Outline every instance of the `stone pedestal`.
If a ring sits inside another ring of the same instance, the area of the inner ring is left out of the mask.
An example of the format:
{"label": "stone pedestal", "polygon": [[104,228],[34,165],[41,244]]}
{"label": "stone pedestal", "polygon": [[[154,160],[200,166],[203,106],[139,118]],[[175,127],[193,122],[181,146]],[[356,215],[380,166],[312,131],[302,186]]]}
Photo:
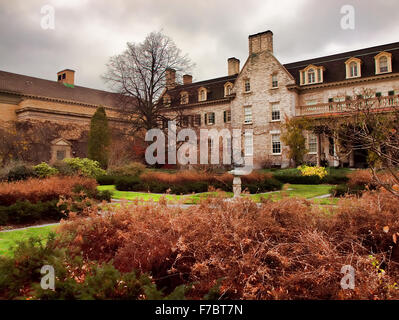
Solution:
{"label": "stone pedestal", "polygon": [[234,198],[240,197],[241,195],[241,190],[242,192],[241,185],[241,178],[238,176],[234,176],[233,183],[233,190]]}

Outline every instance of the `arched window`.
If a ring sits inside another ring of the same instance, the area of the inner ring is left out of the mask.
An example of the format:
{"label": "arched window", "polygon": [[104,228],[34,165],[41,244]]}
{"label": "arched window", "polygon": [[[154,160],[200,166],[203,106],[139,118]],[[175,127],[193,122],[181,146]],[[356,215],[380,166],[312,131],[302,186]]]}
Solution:
{"label": "arched window", "polygon": [[359,58],[353,57],[352,57],[345,61],[346,75],[346,79],[357,78],[361,77],[361,66],[362,62]]}
{"label": "arched window", "polygon": [[355,62],[351,62],[349,67],[350,69],[350,77],[357,77],[358,75],[358,64]]}
{"label": "arched window", "polygon": [[374,57],[375,61],[375,66],[376,74],[380,74],[392,72],[392,54],[388,52],[380,52],[379,54]]}
{"label": "arched window", "polygon": [[325,69],[323,66],[308,65],[305,69],[299,71],[300,73],[300,84],[302,85],[306,85],[318,83],[323,83],[323,73]]}
{"label": "arched window", "polygon": [[308,72],[308,82],[309,84],[314,83],[315,83],[315,73],[314,69],[309,69]]}
{"label": "arched window", "polygon": [[233,87],[232,83],[228,82],[226,84],[225,82],[224,89],[224,96],[226,97],[232,94],[233,93],[232,90],[233,92]]}
{"label": "arched window", "polygon": [[388,60],[386,56],[382,56],[379,60],[379,72],[381,73],[388,72]]}
{"label": "arched window", "polygon": [[207,92],[206,88],[200,88],[198,91],[198,101],[206,101],[207,99]]}

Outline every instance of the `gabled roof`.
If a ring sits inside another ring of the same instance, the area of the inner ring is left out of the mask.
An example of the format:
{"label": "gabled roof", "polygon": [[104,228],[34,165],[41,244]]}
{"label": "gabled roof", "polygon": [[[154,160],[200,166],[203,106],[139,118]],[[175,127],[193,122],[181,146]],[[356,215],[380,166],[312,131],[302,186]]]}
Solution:
{"label": "gabled roof", "polygon": [[[172,99],[172,106],[177,107],[179,104],[179,99],[180,95],[183,91],[188,92],[189,96],[189,104],[199,103],[198,100],[198,90],[202,87],[207,88],[207,98],[206,102],[215,101],[222,99],[225,99],[224,90],[224,85],[228,82],[234,84],[238,74],[235,75],[222,77],[196,82],[189,84],[183,85],[179,85],[174,88],[167,91],[166,94],[170,95]],[[186,104],[181,106],[187,106]]]}
{"label": "gabled roof", "polygon": [[120,95],[114,93],[78,86],[67,86],[56,81],[52,81],[3,71],[0,71],[0,91],[24,95],[57,99],[66,100],[79,103],[94,105],[101,105],[111,107],[117,107]]}
{"label": "gabled roof", "polygon": [[299,71],[311,64],[326,67],[323,76],[324,83],[328,83],[346,80],[346,76],[345,61],[352,57],[358,58],[362,61],[361,70],[361,78],[375,76],[375,62],[374,57],[381,52],[385,51],[392,53],[392,73],[399,72],[399,42],[389,44],[372,47],[343,53],[322,57],[286,64],[284,66],[292,75],[296,79],[296,84],[300,85],[300,76]]}

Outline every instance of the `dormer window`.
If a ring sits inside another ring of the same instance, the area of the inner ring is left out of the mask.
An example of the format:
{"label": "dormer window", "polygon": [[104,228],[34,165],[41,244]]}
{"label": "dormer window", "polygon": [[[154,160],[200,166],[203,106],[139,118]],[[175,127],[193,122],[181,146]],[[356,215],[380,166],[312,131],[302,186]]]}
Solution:
{"label": "dormer window", "polygon": [[224,93],[225,97],[231,95],[232,93],[233,86],[232,83],[228,82],[224,85]]}
{"label": "dormer window", "polygon": [[188,104],[189,100],[189,97],[187,92],[182,92],[181,95],[180,103],[183,104]]}
{"label": "dormer window", "polygon": [[392,72],[392,54],[387,52],[382,52],[375,56],[375,62],[376,74],[380,74]]}
{"label": "dormer window", "polygon": [[313,84],[318,83],[322,83],[323,81],[323,75],[324,67],[320,67],[312,65],[309,65],[309,66],[302,70],[300,70],[300,84],[303,85]]}
{"label": "dormer window", "polygon": [[346,77],[347,79],[361,77],[361,60],[357,58],[350,58],[345,62],[346,68]]}
{"label": "dormer window", "polygon": [[201,87],[198,92],[198,100],[199,102],[206,101],[207,99],[207,92],[206,88]]}

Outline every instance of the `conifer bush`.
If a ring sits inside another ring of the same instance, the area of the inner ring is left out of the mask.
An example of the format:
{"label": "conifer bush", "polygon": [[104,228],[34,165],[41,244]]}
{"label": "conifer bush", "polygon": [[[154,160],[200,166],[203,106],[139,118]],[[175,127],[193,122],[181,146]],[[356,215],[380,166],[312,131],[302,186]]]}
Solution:
{"label": "conifer bush", "polygon": [[106,169],[108,165],[109,152],[109,148],[111,140],[110,132],[108,124],[108,120],[106,115],[105,108],[101,106],[96,111],[91,120],[90,127],[88,145],[88,158],[94,160],[98,162],[102,168]]}

